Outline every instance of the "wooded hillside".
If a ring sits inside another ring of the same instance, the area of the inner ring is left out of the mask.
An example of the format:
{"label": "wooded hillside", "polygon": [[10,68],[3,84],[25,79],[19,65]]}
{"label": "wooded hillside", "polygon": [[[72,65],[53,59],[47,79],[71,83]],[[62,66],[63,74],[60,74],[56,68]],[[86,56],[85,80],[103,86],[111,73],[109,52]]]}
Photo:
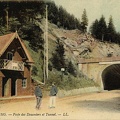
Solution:
{"label": "wooded hillside", "polygon": [[[45,19],[45,9],[48,4],[48,22],[49,20],[48,28],[49,50],[49,79],[48,83],[54,81],[58,84],[60,88],[69,89],[83,87],[92,86],[96,84],[91,80],[85,76],[78,70],[77,65],[77,59],[82,58],[86,58],[103,57],[118,56],[120,48],[119,47],[120,39],[119,33],[116,32],[112,21],[112,16],[111,18],[108,27],[103,16],[100,20],[96,20],[91,26],[91,34],[87,32],[87,28],[89,19],[87,17],[87,11],[84,9],[80,20],[74,17],[75,16],[70,14],[61,6],[56,6],[54,2],[48,1],[50,2],[40,1],[33,2],[31,1],[20,1],[15,2],[0,2],[0,35],[2,35],[13,32],[17,31],[20,37],[24,40],[36,64],[33,66],[32,75],[36,80],[43,81],[43,65],[44,51],[43,53],[44,47],[44,41]],[[61,68],[65,68],[65,72],[61,72]],[[109,35],[108,37],[108,33],[110,33]]]}

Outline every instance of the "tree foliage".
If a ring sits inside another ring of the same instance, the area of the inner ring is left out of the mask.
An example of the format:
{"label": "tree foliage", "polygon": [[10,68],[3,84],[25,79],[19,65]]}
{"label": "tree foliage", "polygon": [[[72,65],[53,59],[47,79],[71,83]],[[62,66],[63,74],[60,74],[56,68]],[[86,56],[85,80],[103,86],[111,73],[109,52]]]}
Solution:
{"label": "tree foliage", "polygon": [[105,19],[105,18],[102,14],[102,16],[99,21],[98,26],[99,32],[97,34],[97,38],[101,39],[102,40],[106,37],[107,27]]}
{"label": "tree foliage", "polygon": [[88,21],[86,10],[85,8],[82,15],[81,27],[82,25],[82,29],[85,33],[87,31]]}
{"label": "tree foliage", "polygon": [[113,41],[114,43],[114,38],[116,31],[113,23],[113,19],[112,16],[110,16],[108,25],[107,30],[107,38],[109,41]]}
{"label": "tree foliage", "polygon": [[[38,1],[34,2],[30,1],[19,1],[21,2],[15,1],[10,1],[6,2],[2,1],[4,2],[0,2],[0,28],[1,26],[0,35],[8,33],[12,31],[13,32],[17,30],[18,31],[20,36],[24,38],[27,35],[23,35],[23,32],[20,31],[24,29],[22,28],[29,28],[28,23],[30,23],[34,24],[35,20],[41,21],[40,20],[40,19],[36,17],[39,15],[41,15],[41,19],[43,17],[45,17],[45,13],[46,3],[48,6],[48,17],[49,21],[57,25],[66,29],[77,29],[82,30],[81,28],[81,24],[79,19],[75,18],[74,15],[69,14],[65,9],[61,6],[58,7],[54,2],[55,1]],[[9,29],[6,29],[7,21],[7,11],[8,13],[8,23]],[[25,26],[26,26],[27,24],[27,27],[22,27]]]}
{"label": "tree foliage", "polygon": [[62,27],[66,29],[77,29],[82,30],[81,27],[81,25],[80,20],[79,20],[69,13],[61,6],[57,7],[59,6],[56,6],[54,2],[49,1],[48,3],[47,1],[48,7],[48,17],[49,21],[50,21],[55,24],[59,26],[60,27]]}
{"label": "tree foliage", "polygon": [[72,62],[70,61],[68,64],[67,71],[74,76],[76,76],[76,70]]}
{"label": "tree foliage", "polygon": [[93,36],[97,38],[97,34],[99,30],[98,27],[98,23],[99,23],[97,19],[93,22],[93,23],[91,27],[90,26],[90,30]]}
{"label": "tree foliage", "polygon": [[53,67],[60,71],[62,69],[60,68],[65,68],[66,66],[65,62],[64,53],[65,53],[63,44],[59,41],[59,39],[56,41],[58,42],[57,45],[55,52],[54,54],[53,52],[53,56],[51,62],[52,60],[53,66]]}
{"label": "tree foliage", "polygon": [[107,26],[106,22],[105,17],[102,15],[100,19],[101,20],[97,20],[97,18],[92,24],[90,28],[90,31],[93,36],[98,39],[104,41],[110,41],[116,43],[120,43],[120,34],[118,31],[117,33],[114,25],[112,16],[110,16],[109,21]]}
{"label": "tree foliage", "polygon": [[[0,33],[1,35],[17,31],[21,38],[29,41],[29,46],[35,51],[39,51],[37,50],[42,49],[42,45],[43,43],[42,36],[41,38],[43,32],[42,31],[36,23],[35,25],[36,16],[39,14],[44,15],[44,8],[45,3],[43,1],[33,2],[24,2],[22,1],[18,2],[12,1],[8,1],[10,2],[0,2],[0,29],[1,27]],[[7,27],[8,25],[8,29]]]}

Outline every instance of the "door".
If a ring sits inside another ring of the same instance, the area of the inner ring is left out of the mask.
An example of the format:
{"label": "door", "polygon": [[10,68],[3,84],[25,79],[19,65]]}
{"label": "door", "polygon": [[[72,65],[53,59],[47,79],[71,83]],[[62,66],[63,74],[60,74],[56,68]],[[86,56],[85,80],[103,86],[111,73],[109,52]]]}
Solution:
{"label": "door", "polygon": [[11,81],[11,96],[15,96],[16,94],[16,78],[12,78]]}

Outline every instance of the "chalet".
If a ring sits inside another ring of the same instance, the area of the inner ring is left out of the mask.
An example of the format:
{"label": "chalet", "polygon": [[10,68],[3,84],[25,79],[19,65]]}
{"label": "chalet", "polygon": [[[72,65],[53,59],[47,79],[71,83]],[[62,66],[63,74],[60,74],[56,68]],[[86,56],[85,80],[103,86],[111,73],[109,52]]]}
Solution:
{"label": "chalet", "polygon": [[22,96],[31,95],[31,66],[33,63],[33,61],[25,45],[21,39],[20,38],[17,32],[9,34],[1,36],[0,37],[0,97],[5,97],[18,96]]}

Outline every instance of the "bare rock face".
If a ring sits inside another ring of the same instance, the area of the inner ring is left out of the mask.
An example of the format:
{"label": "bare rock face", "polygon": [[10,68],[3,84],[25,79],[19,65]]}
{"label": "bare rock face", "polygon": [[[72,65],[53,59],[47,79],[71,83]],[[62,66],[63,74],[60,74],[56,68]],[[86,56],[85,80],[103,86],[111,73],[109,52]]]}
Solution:
{"label": "bare rock face", "polygon": [[[68,58],[72,56],[74,59],[85,58],[96,58],[109,57],[114,56],[112,57],[120,56],[120,48],[118,44],[111,43],[105,42],[101,42],[98,40],[94,38],[88,33],[83,33],[79,30],[78,29],[72,30],[66,30],[62,28],[59,28],[55,25],[51,23],[49,23],[48,26],[48,37],[49,39],[54,41],[54,43],[57,39],[61,40],[61,41],[64,45],[65,50],[65,54],[67,57]],[[41,28],[44,29],[45,22],[44,19],[40,25]]]}

